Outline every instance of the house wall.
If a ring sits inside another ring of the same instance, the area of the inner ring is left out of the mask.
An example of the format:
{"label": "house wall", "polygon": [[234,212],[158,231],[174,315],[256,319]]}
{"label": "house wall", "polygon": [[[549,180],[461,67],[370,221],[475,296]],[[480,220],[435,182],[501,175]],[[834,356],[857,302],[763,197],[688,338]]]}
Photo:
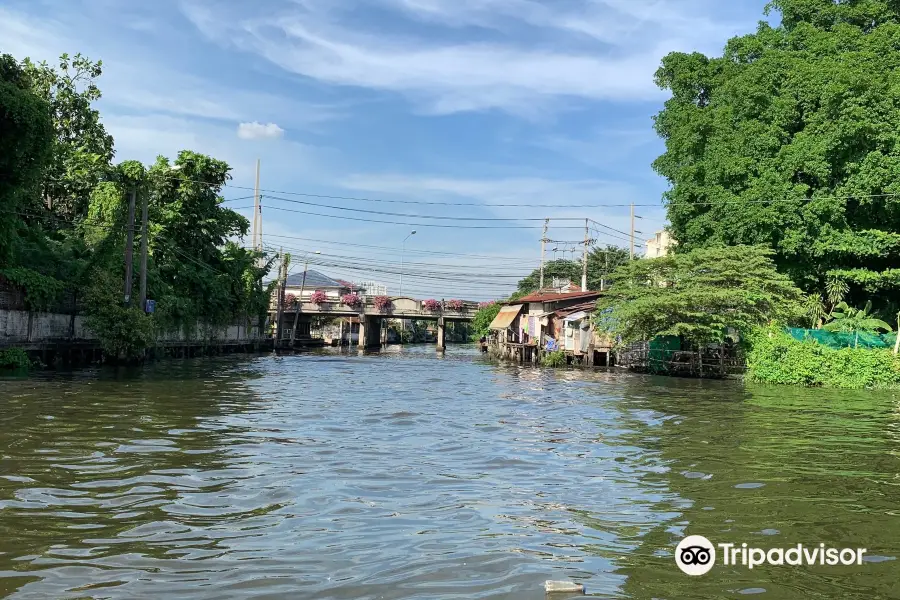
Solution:
{"label": "house wall", "polygon": [[[343,294],[347,292],[347,290],[342,288],[312,288],[305,285],[303,288],[302,299],[307,302],[315,291],[321,291],[325,293],[327,299],[336,301],[340,299]],[[301,296],[301,286],[285,286],[285,294],[292,294],[300,299]]]}
{"label": "house wall", "polygon": [[654,237],[646,241],[646,249],[645,258],[656,258],[668,255],[670,248],[672,244],[672,240],[667,230],[657,231]]}

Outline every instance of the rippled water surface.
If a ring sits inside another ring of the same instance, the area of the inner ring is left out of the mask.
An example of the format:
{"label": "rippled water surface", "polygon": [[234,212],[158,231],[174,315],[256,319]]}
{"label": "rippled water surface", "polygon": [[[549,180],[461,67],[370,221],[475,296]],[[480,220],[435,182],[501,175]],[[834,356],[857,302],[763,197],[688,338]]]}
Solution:
{"label": "rippled water surface", "polygon": [[[545,579],[571,579],[584,583],[589,594],[607,598],[721,598],[725,597],[874,599],[900,597],[900,468],[900,412],[893,394],[746,387],[734,382],[705,382],[637,376],[616,372],[547,371],[490,365],[469,349],[451,348],[444,357],[422,346],[363,356],[329,352],[281,357],[262,356],[166,362],[135,370],[95,370],[0,381],[0,595],[15,598],[312,598],[329,599],[542,598]],[[718,565],[704,578],[685,577],[674,564],[673,548],[685,533],[768,548],[806,543],[868,548],[868,559],[862,566],[733,568]]]}

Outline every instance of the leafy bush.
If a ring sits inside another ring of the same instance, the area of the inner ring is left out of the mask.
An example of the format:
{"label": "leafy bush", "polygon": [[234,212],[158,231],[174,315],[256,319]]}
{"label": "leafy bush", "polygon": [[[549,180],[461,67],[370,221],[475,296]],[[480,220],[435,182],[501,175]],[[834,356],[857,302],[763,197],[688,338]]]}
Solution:
{"label": "leafy bush", "polygon": [[831,349],[812,340],[798,341],[779,328],[770,327],[757,329],[746,339],[749,346],[747,379],[753,382],[853,389],[900,388],[900,359],[887,349],[853,348]]}
{"label": "leafy bush", "polygon": [[31,362],[26,352],[19,348],[10,348],[5,350],[0,350],[0,370],[19,370],[31,368]]}
{"label": "leafy bush", "polygon": [[63,283],[55,278],[47,276],[25,267],[13,267],[0,270],[0,274],[14,284],[25,290],[25,302],[27,307],[33,311],[48,310],[61,296],[63,289]]}
{"label": "leafy bush", "polygon": [[565,367],[567,364],[567,359],[565,351],[558,350],[546,354],[542,360],[542,365],[546,367],[556,368]]}
{"label": "leafy bush", "polygon": [[479,309],[474,316],[472,323],[473,334],[472,339],[476,341],[482,337],[490,335],[490,324],[495,319],[501,308],[500,304],[492,302],[490,303],[482,303],[483,305],[479,305]]}
{"label": "leafy bush", "polygon": [[106,355],[112,359],[129,361],[143,359],[146,350],[154,344],[156,336],[156,329],[154,320],[137,307],[123,305],[119,300],[121,292],[118,286],[119,281],[114,281],[108,273],[97,270],[94,275],[94,284],[88,289],[87,298],[88,313],[85,324],[98,339]]}

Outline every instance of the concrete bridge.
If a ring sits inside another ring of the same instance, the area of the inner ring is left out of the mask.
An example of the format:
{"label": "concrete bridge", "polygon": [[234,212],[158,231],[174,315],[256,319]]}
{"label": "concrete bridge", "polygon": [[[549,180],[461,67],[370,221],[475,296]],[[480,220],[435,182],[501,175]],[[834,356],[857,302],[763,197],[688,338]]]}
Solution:
{"label": "concrete bridge", "polygon": [[[346,306],[338,300],[328,300],[319,304],[308,302],[298,302],[284,307],[280,325],[277,329],[282,332],[291,330],[297,316],[298,328],[297,340],[308,336],[310,322],[312,317],[358,317],[360,326],[359,337],[359,348],[366,348],[381,346],[380,333],[383,319],[400,319],[429,320],[437,322],[437,346],[439,350],[445,349],[445,323],[449,321],[471,321],[478,309],[478,302],[464,302],[460,308],[451,308],[445,303],[437,310],[429,310],[423,305],[424,301],[406,297],[391,297],[392,305],[387,309],[380,309],[375,306],[373,296],[361,297],[361,305],[354,307]],[[277,306],[273,304],[270,308],[270,322],[276,322]],[[298,334],[303,331],[307,332],[305,336]]]}

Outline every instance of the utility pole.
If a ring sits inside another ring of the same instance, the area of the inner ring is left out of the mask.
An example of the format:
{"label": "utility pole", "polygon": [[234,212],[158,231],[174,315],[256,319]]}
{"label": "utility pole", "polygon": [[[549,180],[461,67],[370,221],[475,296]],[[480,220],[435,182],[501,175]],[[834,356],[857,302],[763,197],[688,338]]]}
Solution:
{"label": "utility pole", "polygon": [[585,222],[585,233],[583,257],[581,292],[587,292],[587,265],[588,257],[589,235],[588,219],[586,217]]}
{"label": "utility pole", "polygon": [[130,192],[129,201],[129,209],[128,213],[126,245],[125,254],[125,279],[124,300],[126,305],[130,304],[131,300],[133,281],[133,253],[134,231],[135,206],[136,202],[136,189],[132,188]]}
{"label": "utility pole", "polygon": [[540,273],[539,292],[544,289],[544,277],[545,255],[545,251],[547,239],[547,234],[549,223],[549,218],[545,219],[541,241],[541,258]]}
{"label": "utility pole", "polygon": [[278,347],[280,332],[280,326],[283,314],[286,281],[290,259],[290,255],[285,255],[282,247],[280,253],[282,260],[280,274],[280,284],[279,284],[275,326],[273,330],[273,349]]}
{"label": "utility pole", "polygon": [[260,160],[257,158],[256,167],[255,192],[254,195],[254,212],[252,234],[252,245],[255,251],[260,251],[259,228],[260,202],[259,190],[260,174]]}
{"label": "utility pole", "polygon": [[139,297],[141,310],[146,312],[147,286],[148,239],[148,190],[144,190],[142,197],[142,216],[141,239],[141,256],[139,280]]}
{"label": "utility pole", "polygon": [[630,211],[631,217],[631,224],[630,247],[630,258],[633,259],[634,257],[634,246],[635,224],[634,205],[635,204],[631,203]]}

